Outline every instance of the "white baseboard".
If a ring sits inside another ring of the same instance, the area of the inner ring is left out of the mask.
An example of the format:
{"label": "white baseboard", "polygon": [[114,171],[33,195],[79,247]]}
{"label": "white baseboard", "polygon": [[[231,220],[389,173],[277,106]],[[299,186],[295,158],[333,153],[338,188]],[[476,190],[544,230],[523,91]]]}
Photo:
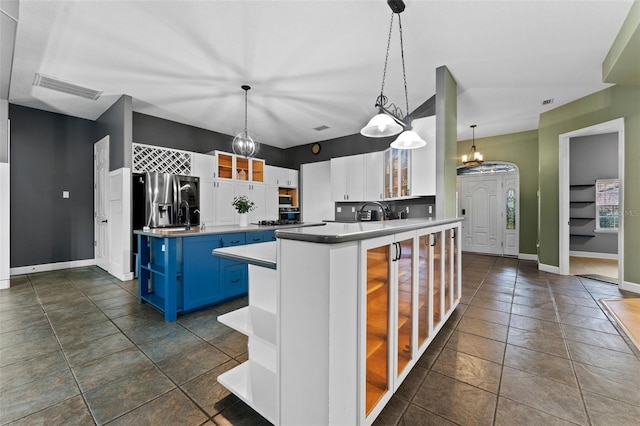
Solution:
{"label": "white baseboard", "polygon": [[624,290],[640,294],[640,284],[626,281],[622,281],[622,284],[618,287],[622,290]]}
{"label": "white baseboard", "polygon": [[85,259],[87,260],[82,260],[63,262],[59,262],[46,264],[34,265],[20,267],[10,268],[10,275],[21,275],[31,273],[44,272],[79,267],[92,266],[96,264],[95,259]]}
{"label": "white baseboard", "polygon": [[577,251],[570,251],[569,254],[570,256],[579,257],[593,258],[606,259],[611,259],[616,260],[619,258],[618,254],[606,253],[589,252]]}
{"label": "white baseboard", "polygon": [[538,265],[538,269],[545,272],[553,273],[559,275],[560,275],[560,268],[556,266],[548,265],[540,263]]}
{"label": "white baseboard", "polygon": [[523,260],[538,261],[538,257],[537,254],[533,254],[519,253],[518,258],[519,259]]}
{"label": "white baseboard", "polygon": [[10,288],[10,280],[0,280],[0,290],[2,289],[6,289]]}

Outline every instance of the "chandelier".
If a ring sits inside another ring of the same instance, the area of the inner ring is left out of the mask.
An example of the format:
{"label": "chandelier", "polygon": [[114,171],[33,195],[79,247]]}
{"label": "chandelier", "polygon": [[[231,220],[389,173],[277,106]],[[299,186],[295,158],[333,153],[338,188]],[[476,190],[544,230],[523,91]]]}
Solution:
{"label": "chandelier", "polygon": [[247,105],[248,91],[252,88],[247,85],[242,85],[241,87],[245,92],[245,112],[244,131],[235,136],[232,143],[232,149],[235,154],[249,158],[249,157],[253,157],[258,153],[260,145],[255,135],[251,134],[248,130],[247,121]]}
{"label": "chandelier", "polygon": [[[415,132],[411,130],[411,117],[409,116],[408,97],[402,32],[401,13],[405,8],[403,0],[386,0],[392,11],[388,37],[384,67],[380,94],[376,100],[375,107],[378,108],[378,114],[374,116],[360,132],[363,136],[376,138],[392,136],[400,133],[397,139],[391,143],[391,148],[402,149],[413,149],[425,146],[426,142]],[[405,98],[405,104],[407,115],[403,118],[403,111],[393,103],[389,103],[387,98],[384,94],[384,87],[394,20],[396,14],[398,19],[401,56]]]}
{"label": "chandelier", "polygon": [[462,163],[466,166],[475,166],[479,165],[483,163],[483,157],[481,153],[476,150],[475,141],[475,129],[476,125],[471,125],[472,130],[473,134],[473,139],[471,149],[468,155],[462,155]]}

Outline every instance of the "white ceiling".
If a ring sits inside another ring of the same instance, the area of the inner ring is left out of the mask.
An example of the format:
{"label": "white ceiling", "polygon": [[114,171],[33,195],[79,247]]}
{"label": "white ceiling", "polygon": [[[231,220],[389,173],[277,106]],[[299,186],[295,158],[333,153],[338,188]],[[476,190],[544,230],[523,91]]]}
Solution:
{"label": "white ceiling", "polygon": [[[134,111],[232,135],[241,131],[244,124],[244,83],[253,86],[249,94],[249,128],[263,143],[284,148],[357,133],[375,112],[373,106],[380,89],[391,11],[384,0],[266,1],[43,1],[21,0],[9,99],[12,103],[95,120],[123,94],[132,95]],[[458,140],[471,138],[470,124],[477,124],[476,138],[536,129],[540,113],[610,86],[602,82],[602,63],[632,4],[633,0],[554,1],[447,1],[407,0],[402,17],[410,111],[435,94],[435,68],[446,64],[458,84]],[[105,92],[97,102],[32,86],[36,72]],[[396,19],[385,88],[388,99],[405,109]],[[542,100],[554,98],[551,106],[541,106]],[[320,133],[312,128],[323,125],[330,127]]]}

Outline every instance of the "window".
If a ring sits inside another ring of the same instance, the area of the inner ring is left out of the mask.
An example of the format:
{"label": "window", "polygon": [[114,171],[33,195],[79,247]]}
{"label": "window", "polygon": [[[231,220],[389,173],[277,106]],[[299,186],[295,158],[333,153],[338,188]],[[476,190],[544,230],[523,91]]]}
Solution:
{"label": "window", "polygon": [[601,180],[596,180],[596,231],[604,231],[617,232],[619,225],[619,179],[603,179]]}
{"label": "window", "polygon": [[509,189],[506,194],[506,229],[511,230],[516,229],[516,204],[515,189]]}

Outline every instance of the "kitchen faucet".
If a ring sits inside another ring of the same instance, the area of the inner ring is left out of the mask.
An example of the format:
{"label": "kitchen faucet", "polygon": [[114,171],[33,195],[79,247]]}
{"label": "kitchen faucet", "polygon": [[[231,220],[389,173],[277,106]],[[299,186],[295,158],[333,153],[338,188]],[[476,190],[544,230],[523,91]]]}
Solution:
{"label": "kitchen faucet", "polygon": [[381,220],[382,220],[386,219],[388,206],[386,208],[384,205],[379,202],[375,201],[368,201],[363,204],[357,212],[356,215],[356,219],[357,221],[361,217],[365,207],[369,205],[375,205],[379,208],[380,208],[382,216],[381,215]]}
{"label": "kitchen faucet", "polygon": [[179,207],[179,211],[181,214],[183,204],[186,204],[186,211],[185,209],[186,217],[186,222],[184,223],[185,229],[186,230],[190,230],[190,213],[189,208],[190,210],[189,204],[187,200],[182,200],[180,203]]}

